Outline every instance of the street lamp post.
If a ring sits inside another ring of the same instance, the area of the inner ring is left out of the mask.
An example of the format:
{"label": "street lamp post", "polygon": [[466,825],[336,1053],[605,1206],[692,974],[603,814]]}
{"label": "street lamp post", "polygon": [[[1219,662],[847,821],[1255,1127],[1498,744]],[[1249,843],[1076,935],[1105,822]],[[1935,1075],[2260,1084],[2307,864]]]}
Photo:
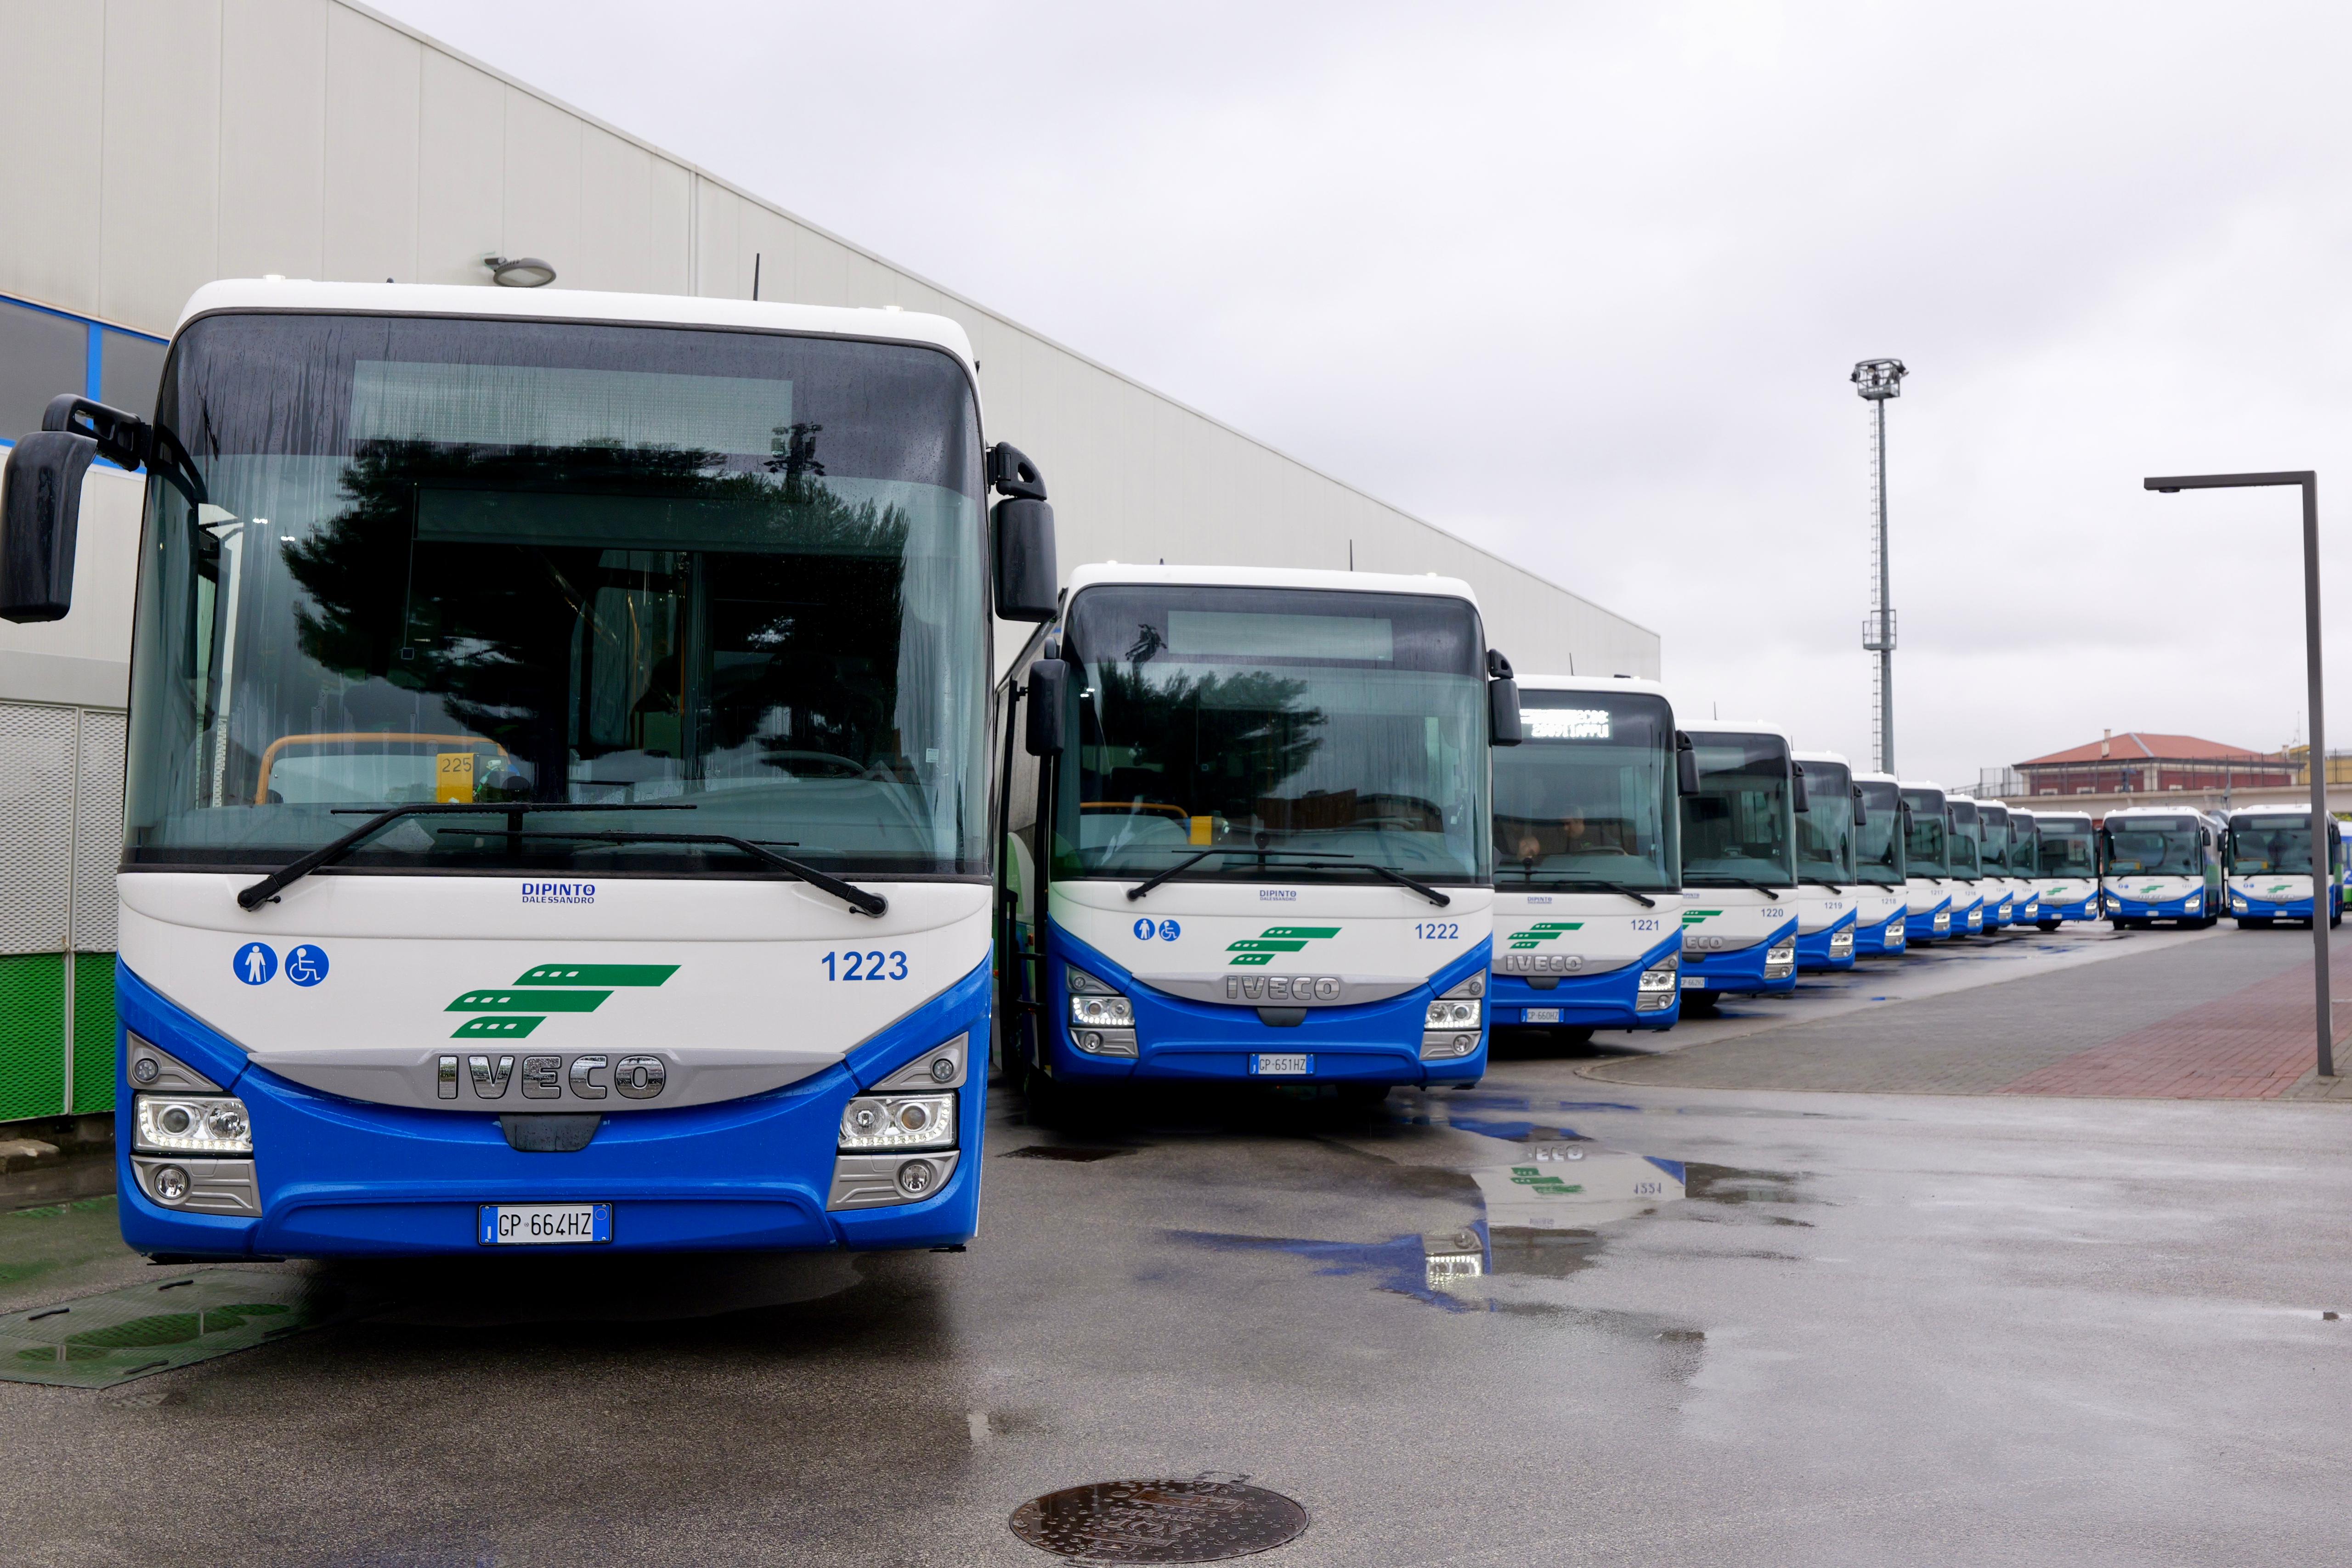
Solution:
{"label": "street lamp post", "polygon": [[2321,627],[2319,602],[2319,568],[2315,471],[2280,472],[2167,476],[2145,478],[2145,488],[2168,494],[2185,489],[2242,487],[2300,486],[2302,497],[2305,609],[2305,612],[2312,849],[2311,852],[2317,1073],[2322,1077],[2334,1078],[2329,963],[2328,917],[2334,872],[2327,851]]}
{"label": "street lamp post", "polygon": [[1850,376],[1858,394],[1872,404],[1874,414],[1874,475],[1875,488],[1874,608],[1864,631],[1864,648],[1877,654],[1876,770],[1890,773],[1895,770],[1893,732],[1892,656],[1895,644],[1895,616],[1890,603],[1891,581],[1888,546],[1885,433],[1885,402],[1898,396],[1907,369],[1900,359],[1882,358],[1857,362]]}

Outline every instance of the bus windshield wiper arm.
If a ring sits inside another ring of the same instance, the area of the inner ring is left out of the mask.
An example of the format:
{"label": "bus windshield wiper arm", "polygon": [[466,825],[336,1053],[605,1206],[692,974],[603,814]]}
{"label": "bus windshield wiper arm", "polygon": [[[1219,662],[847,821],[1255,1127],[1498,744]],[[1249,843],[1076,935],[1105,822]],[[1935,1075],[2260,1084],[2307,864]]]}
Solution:
{"label": "bus windshield wiper arm", "polygon": [[526,833],[525,837],[625,844],[716,845],[733,849],[774,866],[837,898],[865,915],[877,917],[887,912],[887,899],[796,860],[777,853],[756,841],[732,835],[713,833],[665,833],[642,831],[582,832],[544,831]]}
{"label": "bus windshield wiper arm", "polygon": [[1212,855],[1226,853],[1255,852],[1220,848],[1211,848],[1197,852],[1127,890],[1128,900],[1139,900],[1164,883]]}
{"label": "bus windshield wiper arm", "polygon": [[1800,883],[1807,883],[1829,888],[1833,892],[1843,894],[1843,887],[1834,883],[1820,877],[1805,874],[1799,878]]}
{"label": "bus windshield wiper arm", "polygon": [[1641,892],[1620,883],[1601,878],[1566,874],[1562,879],[1566,883],[1590,886],[1633,899],[1645,907],[1655,907],[1655,900]]}
{"label": "bus windshield wiper arm", "polygon": [[1685,875],[1685,885],[1714,886],[1742,886],[1761,892],[1776,899],[1784,895],[1781,888],[1750,878],[1723,873],[1701,873],[1697,875]]}
{"label": "bus windshield wiper arm", "polygon": [[[532,813],[695,810],[694,802],[628,803],[517,802],[415,802],[393,807],[371,815],[369,821],[354,830],[303,855],[237,893],[238,904],[249,912],[276,898],[287,886],[322,867],[340,860],[384,826],[403,818],[429,815],[505,815],[509,820],[509,834],[520,835],[521,816]],[[337,808],[333,814],[356,814],[353,808]]]}

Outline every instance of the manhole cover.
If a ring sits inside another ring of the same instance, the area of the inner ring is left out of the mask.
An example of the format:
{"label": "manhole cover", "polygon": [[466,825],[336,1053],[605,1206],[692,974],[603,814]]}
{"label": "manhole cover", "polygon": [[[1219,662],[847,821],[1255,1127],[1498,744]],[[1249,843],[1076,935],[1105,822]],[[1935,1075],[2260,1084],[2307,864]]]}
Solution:
{"label": "manhole cover", "polygon": [[1122,1563],[1184,1563],[1220,1561],[1260,1552],[1287,1543],[1307,1528],[1308,1515],[1301,1505],[1279,1493],[1230,1480],[1159,1479],[1097,1482],[1053,1492],[1022,1504],[1008,1521],[1014,1534],[1046,1552],[1086,1562]]}

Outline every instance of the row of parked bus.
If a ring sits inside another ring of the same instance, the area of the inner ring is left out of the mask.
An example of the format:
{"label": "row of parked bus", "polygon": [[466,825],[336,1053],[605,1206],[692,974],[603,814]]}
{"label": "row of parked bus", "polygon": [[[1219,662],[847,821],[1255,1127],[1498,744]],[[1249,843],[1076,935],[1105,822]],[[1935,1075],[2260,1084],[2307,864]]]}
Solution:
{"label": "row of parked bus", "polygon": [[[63,392],[9,451],[0,533],[0,619],[53,622],[74,611],[81,480],[96,460],[146,473],[139,545],[114,539],[86,561],[136,560],[113,1042],[121,1229],[132,1248],[169,1260],[427,1253],[503,1247],[957,1249],[977,1228],[985,1086],[1001,1071],[1045,1106],[1108,1084],[1267,1082],[1352,1099],[1479,1081],[1496,1022],[1661,1028],[1727,994],[1790,988],[1800,971],[2025,922],[2211,916],[2165,877],[2211,874],[2216,829],[2007,811],[1803,753],[1770,727],[1684,719],[1644,681],[1515,677],[1463,581],[1358,572],[1086,565],[1062,581],[1044,475],[1013,445],[983,440],[971,344],[943,317],[713,299],[260,279],[209,284],[185,307],[150,416]],[[2249,823],[2221,832],[2250,919],[2294,913],[2294,844]],[[1035,628],[1007,660],[1005,623]]]}

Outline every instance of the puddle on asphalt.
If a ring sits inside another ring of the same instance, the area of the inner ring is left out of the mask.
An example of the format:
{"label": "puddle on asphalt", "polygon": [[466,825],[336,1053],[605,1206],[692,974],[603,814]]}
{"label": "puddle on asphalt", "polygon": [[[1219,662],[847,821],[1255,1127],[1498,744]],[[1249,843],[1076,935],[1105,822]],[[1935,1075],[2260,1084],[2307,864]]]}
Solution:
{"label": "puddle on asphalt", "polygon": [[[1319,1275],[1357,1281],[1449,1311],[1573,1316],[1673,1344],[1696,1344],[1703,1333],[1647,1317],[1579,1309],[1536,1283],[1560,1281],[1594,1264],[1612,1236],[1633,1223],[1692,1203],[1744,1205],[1801,1201],[1795,1177],[1780,1173],[1697,1166],[1619,1148],[1579,1133],[1568,1116],[1588,1113],[1638,1113],[1642,1107],[1613,1102],[1540,1102],[1475,1093],[1399,1095],[1387,1120],[1356,1133],[1327,1134],[1327,1141],[1407,1167],[1466,1175],[1475,1187],[1477,1212],[1454,1228],[1371,1242],[1176,1231],[1172,1238],[1220,1251],[1279,1251],[1307,1260]],[[1749,1219],[1801,1225],[1780,1216],[1750,1215]]]}

